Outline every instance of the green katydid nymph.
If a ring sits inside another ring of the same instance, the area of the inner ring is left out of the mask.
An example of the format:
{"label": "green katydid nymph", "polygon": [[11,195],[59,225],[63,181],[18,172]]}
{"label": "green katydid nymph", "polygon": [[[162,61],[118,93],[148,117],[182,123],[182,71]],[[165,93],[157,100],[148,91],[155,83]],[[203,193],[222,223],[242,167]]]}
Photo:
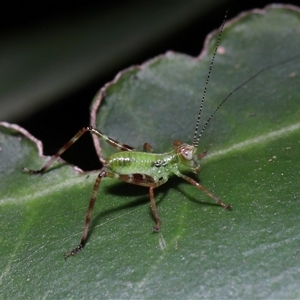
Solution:
{"label": "green katydid nymph", "polygon": [[211,72],[220,41],[225,22],[226,15],[220,29],[216,45],[209,68],[196,123],[192,145],[176,140],[173,143],[173,149],[168,152],[160,154],[154,152],[149,143],[144,143],[144,151],[139,151],[132,147],[121,143],[107,136],[91,126],[84,127],[71,139],[39,170],[32,170],[25,168],[23,170],[31,174],[40,174],[45,172],[53,163],[56,159],[79,139],[84,133],[89,132],[115,148],[117,152],[102,160],[105,162],[100,170],[94,185],[92,193],[85,219],[85,225],[79,245],[72,250],[64,254],[65,258],[76,255],[86,244],[92,213],[98,191],[102,178],[106,177],[119,179],[125,182],[149,188],[150,202],[155,220],[153,231],[158,232],[161,226],[161,221],[157,209],[154,194],[154,189],[166,183],[171,175],[175,175],[183,179],[205,193],[219,205],[226,209],[231,210],[231,205],[223,202],[211,192],[198,182],[190,177],[181,173],[180,170],[183,166],[194,173],[200,173],[200,165],[199,161],[205,156],[206,152],[198,153],[198,145],[201,137],[207,126],[215,114],[228,99],[232,94],[251,81],[261,73],[300,57],[299,55],[285,60],[273,65],[265,67],[238,86],[225,97],[216,108],[204,124],[201,130],[198,130],[204,102]]}

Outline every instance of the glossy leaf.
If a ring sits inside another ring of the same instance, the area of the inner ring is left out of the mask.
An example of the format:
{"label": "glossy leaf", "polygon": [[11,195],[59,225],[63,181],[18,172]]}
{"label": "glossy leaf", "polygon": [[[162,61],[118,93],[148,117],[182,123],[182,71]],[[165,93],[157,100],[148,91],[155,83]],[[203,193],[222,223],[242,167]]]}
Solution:
{"label": "glossy leaf", "polygon": [[[300,57],[265,72],[233,94],[212,120],[201,139],[199,152],[206,147],[210,153],[203,161],[198,180],[226,203],[232,203],[233,209],[230,213],[213,204],[209,198],[190,185],[174,177],[155,192],[162,224],[160,234],[152,234],[153,219],[150,208],[147,189],[107,179],[101,183],[88,242],[84,251],[64,262],[63,253],[79,244],[85,214],[96,173],[78,174],[68,165],[57,164],[43,176],[30,176],[20,171],[21,167],[40,168],[47,159],[38,157],[35,144],[27,138],[6,127],[12,127],[2,123],[0,140],[1,196],[1,284],[2,298],[160,298],[174,299],[217,298],[299,298],[300,263],[298,259],[299,251],[299,193],[298,188],[300,163],[298,158],[300,137],[299,112],[299,73]],[[157,152],[170,150],[174,138],[192,143],[194,127],[205,81],[216,39],[215,34],[208,40],[200,60],[172,52],[152,60],[140,67],[131,68],[121,73],[103,89],[104,99],[98,97],[93,104],[92,123],[108,135],[122,142],[141,149],[144,142],[149,142]],[[222,37],[220,52],[215,61],[203,114],[203,122],[228,93],[262,68],[298,55],[300,43],[300,15],[297,9],[276,6],[265,10],[247,13],[228,23]]]}

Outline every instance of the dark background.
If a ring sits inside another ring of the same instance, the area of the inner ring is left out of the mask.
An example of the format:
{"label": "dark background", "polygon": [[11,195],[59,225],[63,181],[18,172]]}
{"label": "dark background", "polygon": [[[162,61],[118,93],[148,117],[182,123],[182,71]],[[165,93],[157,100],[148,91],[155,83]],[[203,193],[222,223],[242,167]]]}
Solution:
{"label": "dark background", "polygon": [[[221,25],[226,10],[229,10],[228,19],[232,18],[243,11],[255,8],[261,8],[273,2],[269,1],[249,1],[233,0],[220,3],[213,9],[196,17],[191,18],[189,22],[172,32],[162,40],[158,40],[147,47],[143,47],[134,55],[107,69],[105,73],[99,71],[99,76],[95,75],[89,82],[67,94],[42,108],[35,111],[29,115],[19,116],[12,120],[25,128],[44,143],[44,152],[48,155],[54,154],[60,147],[82,127],[89,124],[89,108],[91,101],[98,90],[107,82],[111,81],[119,71],[133,65],[140,64],[149,59],[170,50],[195,56],[199,55],[206,35]],[[79,18],[87,8],[97,10],[102,14],[108,14],[113,10],[127,9],[135,5],[136,1],[125,0],[115,1],[93,1],[89,0],[53,1],[12,1],[1,4],[0,23],[0,35],[4,36],[19,30],[28,30],[44,24],[56,18],[61,18],[67,15],[75,15]],[[94,152],[90,137],[87,136],[66,154],[65,159],[85,169],[98,169],[100,165]],[[300,1],[282,1],[280,2],[300,6]],[[199,46],[199,40],[203,41]]]}

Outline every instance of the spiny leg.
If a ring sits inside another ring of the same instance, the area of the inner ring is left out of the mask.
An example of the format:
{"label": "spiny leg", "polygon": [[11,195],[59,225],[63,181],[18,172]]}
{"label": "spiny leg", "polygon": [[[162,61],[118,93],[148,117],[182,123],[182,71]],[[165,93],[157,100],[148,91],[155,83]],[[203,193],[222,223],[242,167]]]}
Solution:
{"label": "spiny leg", "polygon": [[180,173],[181,172],[176,172],[176,174],[177,176],[182,178],[204,192],[210,197],[215,200],[215,202],[221,206],[226,209],[231,210],[232,207],[231,204],[228,204],[228,205],[221,201],[221,200],[208,190],[202,185],[196,181],[189,177],[185,175]]}
{"label": "spiny leg", "polygon": [[158,213],[154,196],[154,187],[151,186],[149,189],[150,201],[151,207],[154,217],[156,221],[156,225],[154,226],[153,227],[153,232],[158,232],[160,230],[161,222]]}
{"label": "spiny leg", "polygon": [[23,171],[27,172],[31,174],[39,174],[43,173],[53,164],[55,160],[77,141],[84,133],[91,130],[93,128],[89,127],[84,127],[79,131],[78,131],[76,135],[71,138],[58,152],[51,157],[51,158],[41,169],[37,170],[32,170],[27,168],[23,168]]}
{"label": "spiny leg", "polygon": [[105,141],[116,149],[122,151],[130,151],[134,150],[134,148],[130,146],[124,144],[120,144],[120,143],[105,135],[91,126],[86,126],[88,127],[84,127],[79,131],[78,131],[76,135],[69,140],[58,152],[51,157],[51,158],[41,169],[37,170],[32,170],[27,168],[23,168],[23,171],[27,172],[31,174],[40,174],[45,172],[53,163],[56,159],[60,156],[79,139],[85,132],[89,132],[97,136],[101,139]]}
{"label": "spiny leg", "polygon": [[107,173],[107,176],[110,177],[114,176],[123,181],[126,182],[137,185],[142,186],[149,187],[150,204],[156,223],[154,227],[153,228],[153,232],[158,232],[160,228],[161,224],[156,205],[154,194],[154,188],[156,188],[165,183],[168,179],[167,177],[163,178],[162,178],[157,182],[155,182],[153,178],[150,176],[143,174],[132,174],[128,175],[128,174],[123,175],[119,174],[119,175]]}
{"label": "spiny leg", "polygon": [[121,144],[121,143],[105,135],[101,132],[95,129],[91,126],[89,126],[89,131],[93,134],[97,136],[101,139],[103,140],[116,149],[120,151],[132,151],[136,149],[130,146],[125,144]]}
{"label": "spiny leg", "polygon": [[168,178],[166,176],[165,178],[161,178],[158,182],[154,182],[149,188],[150,203],[153,214],[156,222],[155,226],[153,226],[153,232],[159,232],[161,224],[161,221],[159,217],[157,208],[154,195],[154,188],[156,188],[162,185],[167,182]]}
{"label": "spiny leg", "polygon": [[90,200],[88,209],[86,214],[84,231],[83,232],[80,244],[75,248],[71,251],[69,251],[64,254],[64,258],[66,259],[70,256],[74,256],[78,252],[83,249],[84,245],[85,245],[88,234],[92,213],[96,199],[97,194],[101,180],[102,178],[107,176],[106,170],[102,170],[98,175],[98,176],[95,182],[91,198]]}

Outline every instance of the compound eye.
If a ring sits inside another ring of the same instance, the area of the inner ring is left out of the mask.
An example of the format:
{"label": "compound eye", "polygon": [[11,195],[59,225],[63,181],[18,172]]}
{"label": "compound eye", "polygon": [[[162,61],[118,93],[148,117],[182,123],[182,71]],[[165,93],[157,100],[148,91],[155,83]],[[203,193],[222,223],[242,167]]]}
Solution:
{"label": "compound eye", "polygon": [[190,160],[192,160],[193,156],[192,151],[188,150],[184,150],[182,153],[185,159]]}

